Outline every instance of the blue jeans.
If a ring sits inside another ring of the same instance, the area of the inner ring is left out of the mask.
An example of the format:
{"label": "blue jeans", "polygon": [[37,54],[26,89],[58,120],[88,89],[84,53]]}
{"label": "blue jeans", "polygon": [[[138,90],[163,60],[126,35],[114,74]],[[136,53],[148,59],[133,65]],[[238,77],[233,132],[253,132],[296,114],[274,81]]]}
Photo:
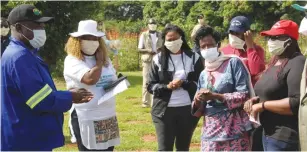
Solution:
{"label": "blue jeans", "polygon": [[298,145],[299,147],[298,142],[287,142],[275,139],[271,137],[269,137],[263,134],[262,139],[264,151],[297,151],[299,150]]}

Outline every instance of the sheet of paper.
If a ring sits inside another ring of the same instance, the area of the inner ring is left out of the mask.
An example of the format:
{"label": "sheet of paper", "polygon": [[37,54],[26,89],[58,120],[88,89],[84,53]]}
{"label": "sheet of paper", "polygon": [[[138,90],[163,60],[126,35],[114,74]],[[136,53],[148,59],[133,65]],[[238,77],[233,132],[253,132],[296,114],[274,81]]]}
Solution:
{"label": "sheet of paper", "polygon": [[261,125],[259,117],[259,113],[258,112],[256,116],[249,115],[249,119],[252,123],[255,128],[259,127]]}
{"label": "sheet of paper", "polygon": [[98,101],[98,105],[106,101],[120,93],[126,90],[127,90],[130,85],[130,84],[127,79],[125,80],[124,80],[116,85],[115,87],[107,91]]}

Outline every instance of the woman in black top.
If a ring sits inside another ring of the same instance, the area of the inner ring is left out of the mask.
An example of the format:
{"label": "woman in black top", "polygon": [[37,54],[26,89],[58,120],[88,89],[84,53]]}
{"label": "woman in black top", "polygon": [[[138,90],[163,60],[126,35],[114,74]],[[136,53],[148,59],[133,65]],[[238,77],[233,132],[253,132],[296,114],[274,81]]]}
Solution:
{"label": "woman in black top", "polygon": [[[268,43],[269,51],[273,56],[273,57],[266,71],[262,75],[258,82],[255,85],[255,92],[258,97],[251,98],[244,106],[245,111],[254,116],[258,113],[260,113],[260,122],[264,129],[263,136],[263,143],[264,151],[287,151],[285,150],[297,151],[299,146],[298,139],[298,116],[297,116],[299,104],[300,92],[300,82],[305,60],[305,58],[301,53],[300,49],[297,42],[298,38],[298,28],[297,24],[289,20],[282,20],[278,22],[268,31],[261,32],[261,35],[269,37]],[[255,103],[260,100],[260,103]]]}
{"label": "woman in black top", "polygon": [[203,69],[202,61],[199,54],[192,52],[186,41],[184,31],[177,26],[173,25],[169,25],[164,30],[162,34],[163,44],[164,44],[159,50],[160,52],[153,57],[152,66],[149,73],[149,79],[147,85],[147,89],[153,96],[153,104],[151,113],[153,122],[155,126],[158,142],[158,151],[173,151],[174,143],[177,151],[188,151],[193,132],[196,126],[198,121],[197,117],[192,116],[191,111],[191,102],[194,97],[197,87],[197,83],[200,73]]}

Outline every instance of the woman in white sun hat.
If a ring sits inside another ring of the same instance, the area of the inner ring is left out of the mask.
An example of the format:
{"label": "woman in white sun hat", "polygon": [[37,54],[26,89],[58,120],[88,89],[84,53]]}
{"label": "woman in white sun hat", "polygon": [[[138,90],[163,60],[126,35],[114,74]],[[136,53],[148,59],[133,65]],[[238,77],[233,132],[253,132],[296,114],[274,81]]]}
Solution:
{"label": "woman in white sun hat", "polygon": [[85,88],[89,90],[93,93],[94,97],[89,104],[73,105],[71,112],[71,121],[73,133],[76,137],[79,151],[113,151],[114,147],[120,143],[119,132],[115,109],[115,98],[112,98],[98,105],[98,100],[104,95],[104,87],[116,80],[116,72],[109,57],[108,57],[106,45],[102,37],[106,35],[102,32],[97,31],[97,22],[92,20],[79,21],[78,31],[70,34],[70,38],[66,44],[65,50],[68,55],[65,59],[64,64],[64,76],[66,83],[67,89],[76,88]]}

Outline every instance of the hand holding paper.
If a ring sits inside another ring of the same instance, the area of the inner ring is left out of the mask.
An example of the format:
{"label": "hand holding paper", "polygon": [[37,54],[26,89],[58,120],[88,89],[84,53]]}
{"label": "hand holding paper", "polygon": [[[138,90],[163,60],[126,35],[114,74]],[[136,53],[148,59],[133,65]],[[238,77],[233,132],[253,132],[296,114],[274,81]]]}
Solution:
{"label": "hand holding paper", "polygon": [[249,114],[249,118],[252,123],[253,123],[254,127],[258,127],[262,124],[260,124],[259,113],[263,111],[262,106],[262,104],[260,103],[256,103],[260,101],[259,97],[254,97],[245,102],[243,109]]}
{"label": "hand holding paper", "polygon": [[261,126],[259,115],[259,113],[254,114],[256,115],[249,115],[249,120],[254,124],[252,125],[256,128],[260,126]]}
{"label": "hand holding paper", "polygon": [[114,97],[118,94],[126,90],[127,90],[130,85],[130,84],[127,79],[124,79],[124,80],[120,82],[114,87],[107,90],[107,92],[105,92],[105,93],[98,101],[98,105],[108,100],[113,97]]}
{"label": "hand holding paper", "polygon": [[254,104],[252,107],[252,111],[250,113],[250,121],[253,122],[255,127],[258,127],[260,125],[259,112],[260,114],[263,110],[262,107],[262,103],[256,103],[258,104]]}
{"label": "hand holding paper", "polygon": [[126,76],[124,76],[120,73],[118,76],[118,79],[114,82],[108,86],[103,89],[105,89],[105,93],[98,101],[98,105],[106,101],[120,93],[126,90],[127,90],[130,85],[130,83],[128,81]]}

